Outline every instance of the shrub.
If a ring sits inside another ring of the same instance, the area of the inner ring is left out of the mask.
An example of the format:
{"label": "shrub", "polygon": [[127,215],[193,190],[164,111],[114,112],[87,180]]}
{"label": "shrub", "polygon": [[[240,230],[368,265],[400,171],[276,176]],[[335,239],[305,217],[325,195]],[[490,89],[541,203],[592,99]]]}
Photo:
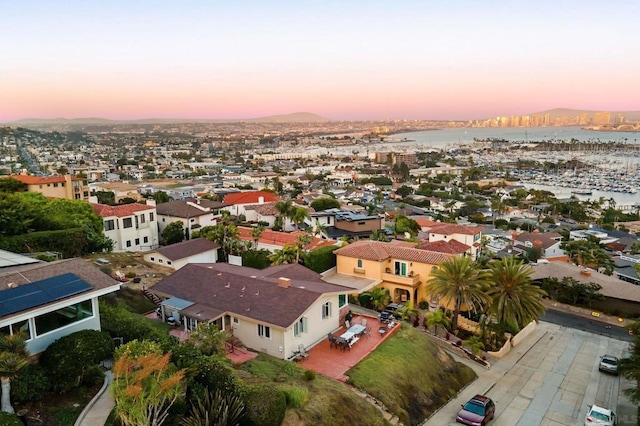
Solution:
{"label": "shrub", "polygon": [[136,314],[127,311],[122,305],[113,306],[100,302],[101,324],[101,328],[112,337],[122,337],[124,344],[133,340],[152,340],[158,342],[164,342],[170,338],[167,335]]}
{"label": "shrub", "polygon": [[305,370],[304,375],[305,380],[310,381],[311,381],[315,380],[316,376],[316,372],[312,370]]}
{"label": "shrub", "polygon": [[321,273],[336,266],[336,255],[332,252],[339,248],[336,246],[326,246],[312,251],[306,254],[304,259],[304,263],[306,267],[316,272]]}
{"label": "shrub", "polygon": [[97,365],[95,365],[87,368],[84,373],[82,380],[82,384],[90,387],[96,385],[104,383],[105,373],[102,367]]}
{"label": "shrub", "polygon": [[130,271],[126,273],[125,276],[126,277],[132,279],[130,278],[134,278],[138,275],[135,272],[131,271]]}
{"label": "shrub", "polygon": [[242,262],[243,266],[250,267],[258,269],[264,269],[269,266],[271,266],[271,262],[268,258],[271,253],[267,250],[261,249],[263,250],[248,250],[242,253]]}
{"label": "shrub", "polygon": [[308,389],[300,386],[288,386],[281,388],[285,396],[287,408],[298,408],[302,406],[306,401],[308,397]]}
{"label": "shrub", "polygon": [[42,397],[48,389],[50,385],[46,372],[39,364],[29,364],[23,369],[18,377],[11,381],[11,395],[14,402],[24,402],[38,400],[42,398]]}
{"label": "shrub", "polygon": [[242,395],[245,407],[245,415],[240,424],[242,426],[280,426],[284,418],[287,406],[287,402],[284,392],[269,385],[258,385],[248,387],[243,390]]}
{"label": "shrub", "polygon": [[19,417],[14,414],[10,414],[5,412],[0,411],[0,424],[4,426],[23,426],[23,422],[19,419]]}
{"label": "shrub", "polygon": [[428,309],[428,302],[424,300],[421,300],[418,305],[419,309],[424,310]]}
{"label": "shrub", "polygon": [[54,390],[64,392],[78,386],[81,382],[85,370],[112,356],[115,348],[114,342],[108,333],[94,330],[82,330],[58,339],[45,350],[40,358],[40,364],[46,371]]}
{"label": "shrub", "polygon": [[190,400],[197,398],[204,399],[204,393],[219,390],[224,394],[237,394],[239,391],[239,384],[234,372],[232,369],[214,357],[201,356],[191,364],[191,370],[196,372],[192,377],[188,378],[187,387],[189,394],[187,395]]}

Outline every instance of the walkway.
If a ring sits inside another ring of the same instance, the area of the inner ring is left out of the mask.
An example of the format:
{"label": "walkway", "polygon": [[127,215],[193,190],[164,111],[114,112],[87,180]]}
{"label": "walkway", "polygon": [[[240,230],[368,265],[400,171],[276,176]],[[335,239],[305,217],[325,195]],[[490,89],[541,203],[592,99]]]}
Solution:
{"label": "walkway", "polygon": [[112,381],[112,374],[110,370],[105,371],[105,381],[102,388],[100,390],[83,410],[73,426],[103,426],[115,406],[115,402],[109,390],[109,387]]}

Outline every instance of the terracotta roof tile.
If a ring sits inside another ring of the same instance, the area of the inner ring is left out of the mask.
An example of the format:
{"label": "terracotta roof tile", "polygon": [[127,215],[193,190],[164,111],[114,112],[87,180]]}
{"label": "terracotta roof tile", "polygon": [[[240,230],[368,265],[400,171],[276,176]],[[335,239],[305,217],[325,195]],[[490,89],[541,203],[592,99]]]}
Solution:
{"label": "terracotta roof tile", "polygon": [[431,233],[443,235],[461,234],[468,235],[473,235],[477,234],[485,229],[484,227],[473,227],[461,225],[445,223],[440,224],[432,227],[428,230]]}
{"label": "terracotta roof tile", "polygon": [[156,210],[156,206],[141,205],[136,203],[111,206],[103,204],[92,204],[91,205],[95,213],[104,218],[116,216],[117,217],[126,217],[134,215],[137,212],[152,210]]}
{"label": "terracotta roof tile", "polygon": [[424,240],[419,247],[420,249],[443,253],[459,255],[467,252],[470,248],[469,246],[456,240],[452,240],[446,241],[442,240],[438,241],[430,242],[428,240]]}
{"label": "terracotta roof tile", "polygon": [[259,198],[262,197],[264,202],[271,202],[280,201],[280,197],[275,194],[270,192],[260,191],[249,191],[245,192],[230,193],[225,196],[223,202],[228,205],[249,204],[255,204],[259,202]]}
{"label": "terracotta roof tile", "polygon": [[[298,231],[289,233],[285,232],[274,231],[270,229],[265,229],[261,236],[259,242],[264,244],[275,245],[282,247],[286,245],[294,246],[298,235],[305,235],[306,233],[302,231]],[[312,237],[311,242],[304,248],[307,250],[314,250],[318,248],[335,244],[336,240],[327,240],[320,238]],[[252,228],[244,227],[237,227],[238,233],[238,238],[244,241],[254,242],[254,240],[251,234]]]}
{"label": "terracotta roof tile", "polygon": [[396,259],[412,261],[428,264],[438,264],[447,260],[451,255],[432,251],[406,247],[378,241],[358,241],[335,251],[336,255],[377,261],[379,262],[388,259]]}

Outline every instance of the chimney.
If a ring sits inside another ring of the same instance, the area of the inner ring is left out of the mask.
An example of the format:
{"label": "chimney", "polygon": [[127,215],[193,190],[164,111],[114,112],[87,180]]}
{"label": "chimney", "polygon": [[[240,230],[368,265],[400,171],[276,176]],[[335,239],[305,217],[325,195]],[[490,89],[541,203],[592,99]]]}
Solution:
{"label": "chimney", "polygon": [[263,196],[259,196],[258,199],[258,204],[264,204],[264,198]]}
{"label": "chimney", "polygon": [[281,277],[278,280],[278,286],[285,288],[286,288],[290,287],[291,283],[289,278]]}

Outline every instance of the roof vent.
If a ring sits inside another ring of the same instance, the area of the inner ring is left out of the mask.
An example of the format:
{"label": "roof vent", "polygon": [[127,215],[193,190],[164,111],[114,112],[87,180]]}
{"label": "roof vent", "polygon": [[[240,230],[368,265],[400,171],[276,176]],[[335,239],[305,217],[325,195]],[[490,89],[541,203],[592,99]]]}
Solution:
{"label": "roof vent", "polygon": [[7,282],[7,287],[9,288],[13,288],[17,287],[17,284],[14,282],[9,282],[8,284]]}
{"label": "roof vent", "polygon": [[290,287],[291,283],[291,281],[289,278],[281,277],[278,280],[278,286],[286,288]]}

